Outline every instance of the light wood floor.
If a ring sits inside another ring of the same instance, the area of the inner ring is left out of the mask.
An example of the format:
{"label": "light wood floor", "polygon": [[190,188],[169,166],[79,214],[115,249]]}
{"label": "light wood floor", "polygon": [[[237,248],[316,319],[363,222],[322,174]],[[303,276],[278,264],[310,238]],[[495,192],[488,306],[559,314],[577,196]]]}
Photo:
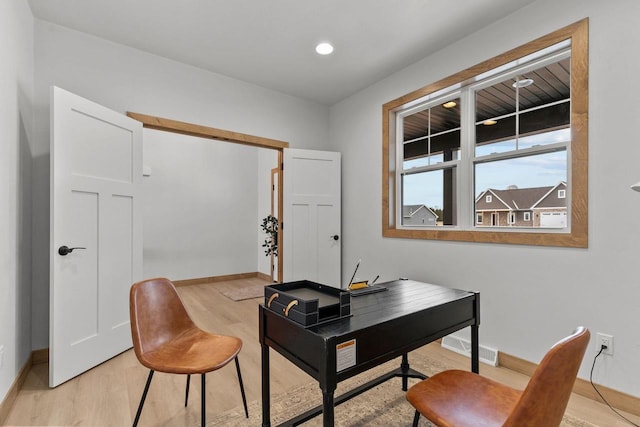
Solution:
{"label": "light wood floor", "polygon": [[[132,349],[116,357],[54,389],[48,389],[48,364],[42,364],[33,366],[3,426],[126,426],[132,424],[148,371],[138,363]],[[240,337],[245,342],[239,357],[248,401],[260,399],[261,388],[260,361],[260,348],[258,340],[258,299],[233,302],[216,291],[216,283],[180,287],[179,291],[196,323],[207,330]],[[188,407],[184,409],[185,376],[155,373],[140,421],[140,426],[198,426],[200,414],[200,378],[193,377]],[[222,370],[207,375],[207,413],[211,415],[242,405],[234,365],[230,364]],[[586,398],[573,395],[567,411],[571,414],[600,426],[629,426],[605,406]],[[276,353],[271,350],[271,390],[274,395],[291,387],[312,381],[310,377],[296,368]],[[454,367],[469,369],[469,359],[441,348],[438,344],[431,344],[416,351],[426,353]],[[494,368],[481,364],[481,374],[521,389],[526,385],[527,377],[502,368]],[[247,286],[256,283],[259,279],[235,280],[237,286]],[[411,420],[399,420],[398,426],[411,426]],[[624,414],[635,422],[640,423],[640,417]]]}

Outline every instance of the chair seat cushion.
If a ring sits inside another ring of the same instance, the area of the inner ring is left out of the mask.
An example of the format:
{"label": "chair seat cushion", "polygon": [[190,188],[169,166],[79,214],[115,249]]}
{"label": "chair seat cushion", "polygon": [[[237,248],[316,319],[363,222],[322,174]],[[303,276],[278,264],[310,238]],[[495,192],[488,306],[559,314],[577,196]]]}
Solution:
{"label": "chair seat cushion", "polygon": [[487,427],[502,426],[520,398],[521,392],[517,390],[471,372],[459,370],[448,370],[437,374],[411,387],[407,393],[407,400],[424,416],[437,425],[443,427],[449,426],[462,427]]}
{"label": "chair seat cushion", "polygon": [[195,327],[183,332],[153,351],[149,351],[139,355],[140,362],[150,369],[165,373],[186,374],[199,374],[214,371],[224,366],[236,357],[242,346],[242,342],[239,338],[212,334]]}

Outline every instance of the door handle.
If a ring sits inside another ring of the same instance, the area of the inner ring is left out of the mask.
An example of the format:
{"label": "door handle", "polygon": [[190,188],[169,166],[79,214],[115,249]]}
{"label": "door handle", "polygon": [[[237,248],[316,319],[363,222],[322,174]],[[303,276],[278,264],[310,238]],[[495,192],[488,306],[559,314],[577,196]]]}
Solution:
{"label": "door handle", "polygon": [[68,246],[64,245],[60,247],[59,247],[58,251],[59,255],[64,256],[65,256],[70,253],[77,249],[87,249],[84,247],[75,247],[69,248]]}
{"label": "door handle", "polygon": [[339,235],[335,234],[336,235],[331,236],[332,239],[336,241],[339,240]]}

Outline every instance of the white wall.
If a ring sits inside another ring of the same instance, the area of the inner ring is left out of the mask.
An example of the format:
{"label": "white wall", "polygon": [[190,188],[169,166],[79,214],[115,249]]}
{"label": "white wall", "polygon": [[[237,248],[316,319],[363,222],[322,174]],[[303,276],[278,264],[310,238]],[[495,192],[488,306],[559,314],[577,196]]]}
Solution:
{"label": "white wall", "polygon": [[[640,314],[640,276],[636,269],[640,255],[640,194],[630,191],[629,185],[640,180],[640,147],[636,126],[640,105],[636,99],[640,59],[634,47],[640,45],[640,28],[637,24],[640,3],[635,0],[604,2],[597,0],[541,0],[397,73],[331,108],[330,149],[343,151],[343,183],[343,272],[347,273],[358,258],[363,258],[359,273],[366,277],[381,275],[381,279],[393,279],[402,276],[448,286],[481,291],[481,310],[480,343],[537,363],[555,340],[567,335],[578,325],[585,325],[592,331],[593,337],[579,375],[586,379],[596,351],[595,332],[604,332],[615,336],[615,356],[599,359],[594,375],[595,382],[640,397],[640,333],[638,329]],[[381,164],[382,104],[421,87],[584,18],[590,17],[589,226],[589,249],[572,249],[381,238]]]}
{"label": "white wall", "polygon": [[2,401],[18,373],[30,356],[31,350],[30,330],[31,326],[31,202],[30,198],[31,150],[29,145],[32,137],[33,55],[33,18],[27,2],[20,0],[5,0],[0,3],[0,235],[1,242],[0,247],[0,345],[4,350],[3,362],[0,368],[0,401]]}
{"label": "white wall", "polygon": [[[42,21],[35,20],[35,120],[34,185],[34,232],[35,236],[33,278],[33,349],[48,347],[48,317],[49,189],[49,85],[56,85],[119,112],[132,111],[200,124],[233,131],[286,141],[296,148],[324,148],[328,138],[328,107],[305,101],[129,48]],[[251,245],[258,240],[258,214],[254,208],[252,224],[255,228]],[[260,249],[255,247],[251,257],[252,271],[256,270],[256,251]],[[184,271],[175,274],[182,275]]]}

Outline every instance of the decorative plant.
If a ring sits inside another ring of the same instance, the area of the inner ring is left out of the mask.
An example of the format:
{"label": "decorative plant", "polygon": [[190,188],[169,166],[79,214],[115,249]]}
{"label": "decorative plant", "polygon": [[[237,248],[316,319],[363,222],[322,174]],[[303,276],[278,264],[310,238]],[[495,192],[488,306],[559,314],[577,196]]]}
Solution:
{"label": "decorative plant", "polygon": [[267,236],[263,245],[261,246],[265,248],[265,255],[268,256],[272,254],[277,257],[278,253],[278,243],[277,238],[278,234],[278,219],[272,215],[268,215],[267,217],[262,220],[261,228],[267,235]]}

